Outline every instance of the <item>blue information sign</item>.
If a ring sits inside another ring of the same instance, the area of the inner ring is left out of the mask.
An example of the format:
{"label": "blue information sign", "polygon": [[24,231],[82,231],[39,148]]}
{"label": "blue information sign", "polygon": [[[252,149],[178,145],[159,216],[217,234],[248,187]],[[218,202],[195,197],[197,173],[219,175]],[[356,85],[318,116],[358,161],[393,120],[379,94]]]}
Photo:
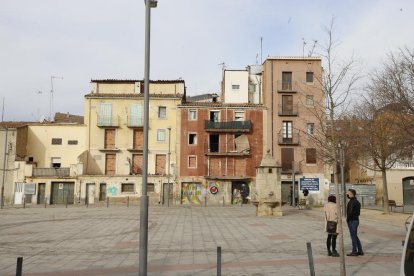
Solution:
{"label": "blue information sign", "polygon": [[300,190],[306,189],[309,191],[319,191],[319,178],[308,178],[302,177],[304,178],[300,178]]}

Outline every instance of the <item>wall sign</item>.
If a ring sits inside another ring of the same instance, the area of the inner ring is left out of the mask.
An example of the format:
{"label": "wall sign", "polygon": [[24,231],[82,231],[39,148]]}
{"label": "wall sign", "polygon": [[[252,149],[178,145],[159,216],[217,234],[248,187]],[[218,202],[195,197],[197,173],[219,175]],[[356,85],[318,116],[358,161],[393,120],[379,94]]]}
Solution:
{"label": "wall sign", "polygon": [[303,191],[303,189],[307,189],[309,191],[319,191],[319,178],[308,178],[302,177],[304,178],[300,178],[300,190]]}
{"label": "wall sign", "polygon": [[211,186],[210,189],[211,194],[213,194],[213,195],[218,193],[218,189],[217,186]]}

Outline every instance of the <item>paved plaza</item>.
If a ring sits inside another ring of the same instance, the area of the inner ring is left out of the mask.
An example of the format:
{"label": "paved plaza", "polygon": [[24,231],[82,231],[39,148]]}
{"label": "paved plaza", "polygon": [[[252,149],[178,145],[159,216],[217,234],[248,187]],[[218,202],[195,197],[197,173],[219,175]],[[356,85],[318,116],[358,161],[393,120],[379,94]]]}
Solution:
{"label": "paved plaza", "polygon": [[[217,245],[222,247],[222,275],[309,275],[309,269],[306,246],[309,240],[312,244],[316,275],[339,275],[339,258],[327,257],[325,245],[326,235],[323,230],[324,222],[322,209],[300,210],[290,207],[284,207],[284,217],[256,217],[254,206],[208,207],[175,207],[151,206],[149,217],[149,244],[148,263],[149,275],[216,275]],[[139,215],[139,207],[114,206],[109,208],[99,207],[62,206],[52,208],[0,209],[0,275],[16,275],[16,257],[23,256],[23,276],[109,275],[138,275]],[[404,223],[408,215],[394,213],[389,216],[383,215],[380,211],[363,209],[361,217],[360,236],[366,256],[346,257],[347,275],[399,275],[399,270],[402,247],[401,242],[405,236]],[[344,237],[347,253],[352,247],[347,229]]]}

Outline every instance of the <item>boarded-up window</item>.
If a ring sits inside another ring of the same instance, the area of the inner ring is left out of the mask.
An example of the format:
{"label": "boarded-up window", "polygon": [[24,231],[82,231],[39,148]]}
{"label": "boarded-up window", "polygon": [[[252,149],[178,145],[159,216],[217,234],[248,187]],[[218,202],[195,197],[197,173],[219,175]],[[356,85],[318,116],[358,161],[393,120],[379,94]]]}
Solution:
{"label": "boarded-up window", "polygon": [[220,159],[215,158],[211,158],[210,161],[210,176],[219,176],[221,175],[220,170]]}
{"label": "boarded-up window", "polygon": [[309,164],[316,164],[316,149],[314,148],[307,148],[306,151],[306,163]]}
{"label": "boarded-up window", "polygon": [[282,148],[281,151],[281,155],[282,171],[291,171],[294,159],[294,149],[292,148]]}
{"label": "boarded-up window", "polygon": [[143,150],[143,131],[139,129],[134,129],[133,136],[133,149],[139,150]]}
{"label": "boarded-up window", "polygon": [[115,129],[105,129],[104,146],[105,149],[115,149]]}
{"label": "boarded-up window", "polygon": [[147,183],[147,192],[155,192],[155,184],[153,183]]}
{"label": "boarded-up window", "polygon": [[143,160],[142,155],[134,154],[132,160],[132,173],[135,174],[142,174],[142,164]]}
{"label": "boarded-up window", "polygon": [[114,154],[106,154],[105,170],[105,174],[108,175],[115,175],[116,155]]}
{"label": "boarded-up window", "polygon": [[134,192],[134,184],[132,183],[122,183],[121,186],[121,192],[132,193]]}
{"label": "boarded-up window", "polygon": [[68,145],[77,145],[78,144],[78,140],[68,140]]}
{"label": "boarded-up window", "polygon": [[165,175],[166,161],[166,155],[162,155],[158,154],[156,156],[156,164],[155,173],[158,175]]}
{"label": "boarded-up window", "polygon": [[62,138],[52,138],[52,143],[51,141],[52,145],[61,145],[62,143]]}
{"label": "boarded-up window", "polygon": [[188,168],[196,168],[197,166],[197,160],[196,156],[189,156],[188,159]]}
{"label": "boarded-up window", "polygon": [[244,159],[236,159],[234,160],[235,166],[235,176],[246,176],[246,159],[242,158]]}

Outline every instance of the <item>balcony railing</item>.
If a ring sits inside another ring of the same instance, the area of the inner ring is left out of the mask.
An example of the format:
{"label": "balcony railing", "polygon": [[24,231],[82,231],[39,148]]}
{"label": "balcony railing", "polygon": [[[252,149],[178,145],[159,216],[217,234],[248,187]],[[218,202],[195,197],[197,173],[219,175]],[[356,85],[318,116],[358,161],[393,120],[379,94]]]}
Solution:
{"label": "balcony railing", "polygon": [[205,143],[204,147],[206,156],[207,155],[220,155],[237,156],[250,155],[251,153],[250,147],[249,143],[227,143],[227,145],[223,144],[215,143]]}
{"label": "balcony railing", "polygon": [[119,127],[119,117],[117,116],[104,116],[98,115],[97,120],[97,126],[100,127]]}
{"label": "balcony railing", "polygon": [[299,145],[300,141],[299,133],[292,133],[289,135],[288,135],[285,133],[279,133],[278,142],[279,144],[288,145]]}
{"label": "balcony railing", "polygon": [[252,124],[250,120],[244,121],[235,121],[219,122],[215,122],[207,120],[205,122],[205,129],[206,131],[219,132],[250,132],[252,128]]}
{"label": "balcony railing", "polygon": [[70,168],[33,168],[33,176],[36,177],[66,177],[70,176]]}
{"label": "balcony railing", "polygon": [[131,128],[139,128],[143,127],[143,117],[133,116],[128,116],[127,119],[127,126]]}
{"label": "balcony railing", "polygon": [[298,106],[297,104],[293,105],[287,105],[279,104],[278,107],[278,115],[281,116],[297,116],[298,114]]}
{"label": "balcony railing", "polygon": [[277,81],[277,90],[280,92],[297,92],[297,82],[295,81],[286,82],[282,81]]}
{"label": "balcony railing", "polygon": [[398,160],[397,163],[396,161],[392,167],[392,169],[401,169],[414,170],[414,160]]}

